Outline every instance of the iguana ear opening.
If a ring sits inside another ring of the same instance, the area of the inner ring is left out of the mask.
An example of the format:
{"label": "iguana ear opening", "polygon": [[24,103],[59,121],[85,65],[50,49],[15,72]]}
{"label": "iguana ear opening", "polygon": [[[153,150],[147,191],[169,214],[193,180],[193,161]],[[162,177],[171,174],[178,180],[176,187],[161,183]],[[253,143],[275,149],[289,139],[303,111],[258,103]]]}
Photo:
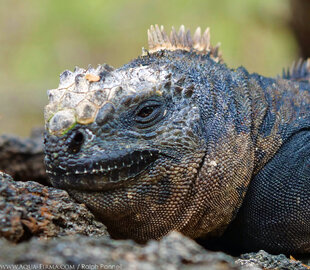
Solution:
{"label": "iguana ear opening", "polygon": [[181,25],[178,34],[173,26],[169,37],[163,27],[164,26],[159,27],[158,25],[152,26],[148,30],[148,39],[149,53],[152,53],[163,50],[173,51],[178,50],[190,51],[194,51],[199,54],[208,55],[217,62],[222,62],[222,58],[219,50],[220,42],[214,48],[210,42],[210,28],[206,29],[202,35],[201,32],[201,28],[198,26],[192,38],[190,31],[185,29],[184,25]]}

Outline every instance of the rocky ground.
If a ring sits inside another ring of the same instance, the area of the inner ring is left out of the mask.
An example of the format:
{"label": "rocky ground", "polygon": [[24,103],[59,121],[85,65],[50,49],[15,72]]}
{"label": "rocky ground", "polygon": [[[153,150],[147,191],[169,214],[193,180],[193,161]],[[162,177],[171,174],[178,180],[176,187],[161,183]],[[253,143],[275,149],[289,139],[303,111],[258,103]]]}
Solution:
{"label": "rocky ground", "polygon": [[144,245],[138,244],[131,240],[115,240],[110,238],[104,225],[93,216],[84,205],[76,202],[64,191],[51,187],[47,178],[43,164],[42,131],[38,130],[28,139],[4,135],[0,136],[0,270],[5,266],[9,269],[16,265],[21,269],[218,269],[310,269],[299,261],[288,258],[283,255],[271,255],[263,251],[241,255],[240,258],[235,258],[221,252],[213,252],[206,250],[195,242],[176,232],[172,232],[160,241],[150,241]]}

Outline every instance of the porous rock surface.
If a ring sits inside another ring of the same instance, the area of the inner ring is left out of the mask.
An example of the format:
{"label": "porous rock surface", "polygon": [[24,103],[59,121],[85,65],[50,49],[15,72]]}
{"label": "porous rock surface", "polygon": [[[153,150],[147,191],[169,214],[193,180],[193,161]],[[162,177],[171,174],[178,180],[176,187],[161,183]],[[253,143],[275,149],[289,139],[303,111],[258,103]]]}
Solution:
{"label": "porous rock surface", "polygon": [[162,269],[207,269],[214,270],[243,269],[234,264],[234,259],[223,253],[208,252],[193,241],[185,237],[178,233],[174,232],[166,236],[160,241],[149,241],[145,246],[137,244],[131,240],[113,240],[107,237],[96,238],[81,236],[59,238],[48,241],[41,241],[34,239],[29,242],[14,246],[8,243],[4,240],[0,240],[0,246],[7,246],[0,254],[0,261],[5,264],[48,265],[56,264],[61,265],[71,266],[75,269]]}
{"label": "porous rock surface", "polygon": [[45,184],[49,183],[45,168],[43,161],[44,160],[43,145],[43,129],[37,128],[32,131],[30,138],[25,138],[25,139],[10,135],[5,135],[7,134],[0,135],[0,170],[9,174],[16,180],[22,181],[33,180]]}
{"label": "porous rock surface", "polygon": [[260,267],[263,269],[275,269],[296,270],[301,270],[310,269],[310,267],[306,265],[301,263],[300,261],[293,259],[288,259],[285,255],[281,254],[277,255],[272,255],[262,250],[260,250],[260,251],[256,253],[252,253],[242,254],[240,257],[236,262],[238,265],[243,266],[249,266],[247,267],[253,266]]}
{"label": "porous rock surface", "polygon": [[45,238],[49,238],[59,236],[75,234],[94,235],[98,236],[107,234],[105,227],[102,223],[95,220],[93,215],[88,210],[85,205],[77,203],[70,198],[66,191],[44,186],[36,182],[31,181],[25,182],[15,181],[8,175],[0,172],[0,236],[16,243],[30,238],[34,236]]}

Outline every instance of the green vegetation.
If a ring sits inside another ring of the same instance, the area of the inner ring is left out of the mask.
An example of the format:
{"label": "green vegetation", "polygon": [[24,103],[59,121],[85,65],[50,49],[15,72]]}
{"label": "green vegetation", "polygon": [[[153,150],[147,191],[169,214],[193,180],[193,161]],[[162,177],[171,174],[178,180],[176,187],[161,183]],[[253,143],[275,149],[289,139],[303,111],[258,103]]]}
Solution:
{"label": "green vegetation", "polygon": [[141,47],[147,47],[146,31],[150,24],[163,24],[168,31],[172,25],[179,27],[182,23],[193,31],[198,26],[205,28],[210,25],[212,43],[215,44],[220,41],[224,60],[230,67],[245,66],[249,71],[271,76],[278,74],[296,58],[296,44],[288,26],[289,5],[287,1],[279,0],[224,0],[220,1],[204,0],[174,0],[170,1],[158,0],[151,1],[135,0],[128,1],[94,0],[89,1],[81,0],[45,0],[41,1],[33,0],[22,1],[14,0],[2,0],[0,8],[0,97],[0,133],[15,133],[27,136],[34,125],[43,125],[43,107],[47,103],[46,90],[57,87],[59,74],[66,69],[73,69],[76,65],[85,67],[89,64],[96,65],[105,62],[117,67],[141,54]]}

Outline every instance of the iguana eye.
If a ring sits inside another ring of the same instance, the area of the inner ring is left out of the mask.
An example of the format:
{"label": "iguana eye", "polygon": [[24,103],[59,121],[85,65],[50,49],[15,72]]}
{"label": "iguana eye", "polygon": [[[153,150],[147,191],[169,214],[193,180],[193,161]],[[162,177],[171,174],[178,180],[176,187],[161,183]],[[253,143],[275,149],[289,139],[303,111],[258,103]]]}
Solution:
{"label": "iguana eye", "polygon": [[163,108],[162,104],[158,101],[148,101],[143,103],[138,106],[137,110],[136,110],[134,119],[138,126],[139,127],[143,128],[148,127],[156,123],[162,118],[163,112]]}
{"label": "iguana eye", "polygon": [[146,106],[142,108],[137,114],[137,116],[141,118],[145,118],[149,116],[153,113],[157,106]]}

